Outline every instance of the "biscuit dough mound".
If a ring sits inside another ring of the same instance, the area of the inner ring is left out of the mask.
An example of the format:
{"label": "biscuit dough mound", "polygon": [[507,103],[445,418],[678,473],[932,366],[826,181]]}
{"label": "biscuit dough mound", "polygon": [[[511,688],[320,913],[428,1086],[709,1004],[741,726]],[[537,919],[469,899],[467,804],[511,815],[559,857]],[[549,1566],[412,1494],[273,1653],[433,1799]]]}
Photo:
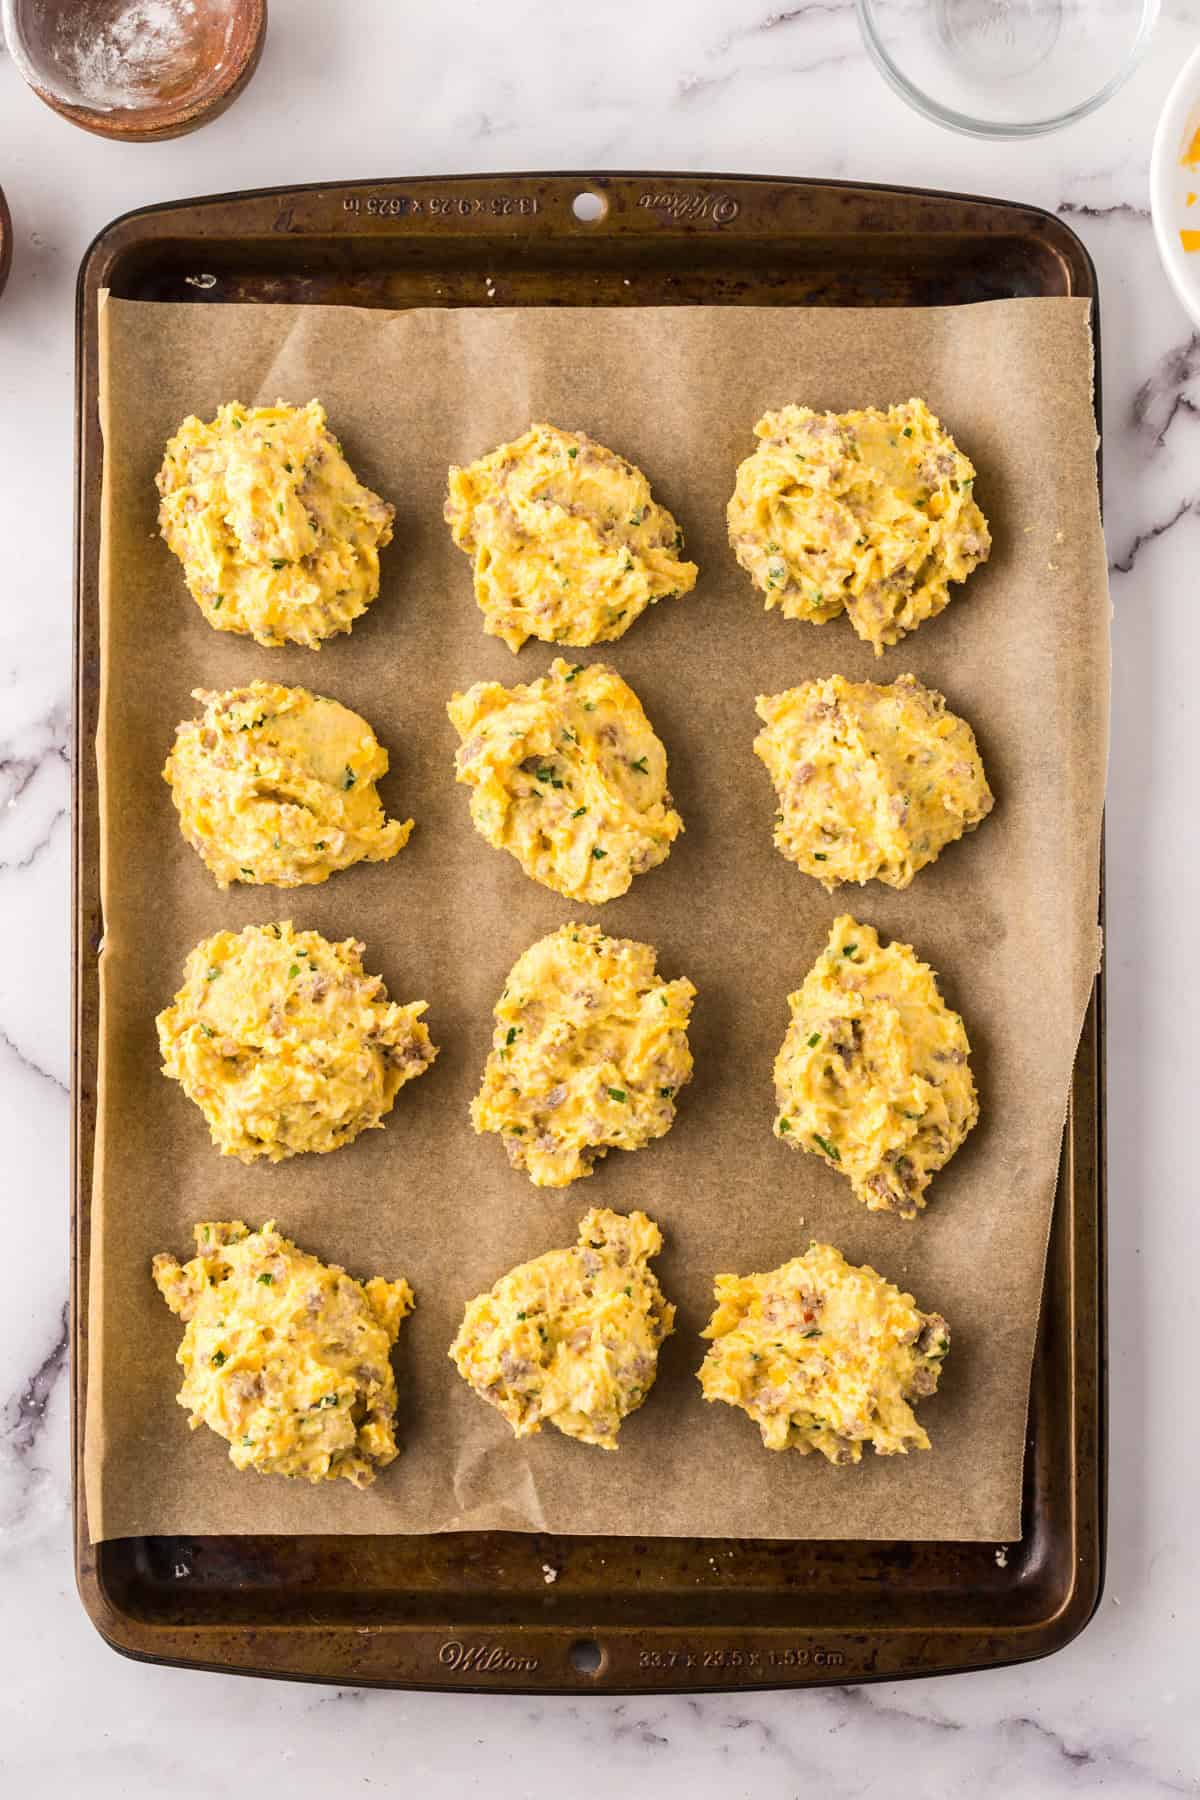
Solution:
{"label": "biscuit dough mound", "polygon": [[873,645],[877,655],[948,605],[950,582],[962,582],[991,551],[988,525],[973,496],[974,467],[920,399],[881,411],[874,408],[837,414],[791,405],[763,416],[754,428],[760,445],[740,466],[727,512],[730,540],[738,561],[763,593],[767,610],[778,606],[786,617],[823,623],[846,611],[856,634]]}
{"label": "biscuit dough mound", "polygon": [[352,938],[334,944],[315,931],[295,931],[289,921],[220,932],[197,945],[185,962],[183,987],[156,1020],[164,1074],[177,1081],[202,1112],[220,1152],[248,1163],[264,1157],[275,1162],[303,1152],[329,1152],[381,1123],[403,1084],[424,1073],[437,1054],[422,1018],[426,1002],[399,1005],[389,1000],[382,978],[364,973],[361,944]]}
{"label": "biscuit dough mound", "polygon": [[534,424],[521,438],[502,446],[464,468],[451,467],[445,513],[455,544],[473,558],[475,594],[488,634],[500,637],[515,653],[528,638],[580,647],[620,638],[647,607],[661,599],[691,592],[698,574],[697,565],[681,559],[683,535],[670,513],[653,501],[647,478],[628,461],[580,433],[568,433],[548,424]]}
{"label": "biscuit dough mound", "polygon": [[813,1242],[806,1253],[763,1275],[720,1274],[715,1280],[716,1311],[702,1335],[713,1340],[698,1375],[705,1399],[741,1407],[757,1425],[767,1449],[820,1453],[834,1464],[859,1463],[866,1442],[881,1456],[930,1449],[929,1437],[912,1412],[912,1402],[935,1392],[951,1337],[943,1317],[918,1310],[913,1300],[870,1267],[849,1265],[837,1248]]}
{"label": "biscuit dough mound", "polygon": [[765,726],[753,746],[770,773],[780,803],[773,840],[781,853],[832,892],[840,883],[876,880],[901,890],[950,843],[978,825],[994,805],[971,727],[947,708],[943,696],[906,674],[890,685],[850,682],[837,675],[757,699],[756,709]]}
{"label": "biscuit dough mound", "polygon": [[582,1219],[575,1247],[552,1251],[513,1269],[488,1292],[470,1301],[449,1355],[468,1384],[501,1412],[518,1438],[539,1432],[546,1421],[578,1441],[614,1450],[622,1419],[642,1405],[655,1381],[659,1347],[673,1329],[675,1309],[665,1298],[647,1261],[663,1247],[659,1228],[640,1210],[626,1216],[594,1208]]}
{"label": "biscuit dough mound", "polygon": [[508,850],[534,880],[574,900],[595,906],[626,892],[635,876],[664,862],[683,825],[667,789],[667,756],[632,689],[607,664],[573,665],[556,658],[547,677],[509,689],[496,682],[482,682],[453,697],[446,709],[462,741],[456,757],[457,780],[472,787],[471,812],[477,831],[494,846]]}
{"label": "biscuit dough mound", "polygon": [[882,946],[874,929],[843,914],[834,921],[827,946],[798,991],[789,996],[791,1022],[775,1062],[776,1136],[794,1147],[815,1153],[850,1180],[855,1195],[872,1211],[892,1211],[911,1220],[923,1207],[931,1176],[948,1162],[979,1118],[979,1110],[968,1058],[970,1049],[962,1018],[943,1003],[934,973],[905,943]]}
{"label": "biscuit dough mound", "polygon": [[234,401],[220,408],[211,423],[190,415],[169,441],[158,477],[161,534],[182,563],[189,590],[212,627],[251,636],[266,647],[293,642],[318,650],[323,640],[348,630],[379,593],[379,550],[391,540],[394,508],[357,480],[327,424],[324,407],[315,399],[302,409],[285,405],[249,409]]}
{"label": "biscuit dough mound", "polygon": [[389,1358],[402,1320],[413,1308],[413,1294],[405,1279],[356,1281],[337,1265],[326,1265],[278,1233],[273,1220],[252,1234],[241,1221],[196,1225],[197,1256],[183,1265],[166,1253],[153,1257],[152,1276],[167,1305],[186,1325],[177,1360],[186,1373],[177,1401],[189,1411],[192,1430],[204,1424],[229,1443],[229,1457],[236,1467],[316,1482],[344,1478],[363,1489],[398,1455],[393,1426],[398,1393]]}
{"label": "biscuit dough mound", "polygon": [[365,719],[337,702],[302,688],[259,681],[224,693],[193,690],[204,709],[202,717],[182,722],[163,772],[179,814],[181,830],[223,889],[235,882],[286,887],[323,882],[331,873],[359,862],[389,860],[407,841],[414,823],[386,820],[375,784],[388,770],[388,758]]}
{"label": "biscuit dough mound", "polygon": [[687,1034],[695,987],[684,977],[668,983],[656,975],[656,951],[648,944],[605,936],[596,926],[572,923],[532,944],[515,963],[494,1012],[496,1025],[481,1088],[470,1109],[475,1131],[501,1133],[510,1163],[540,1187],[563,1187],[593,1172],[594,1163],[611,1149],[637,1150],[669,1131],[675,1119],[675,1096],[691,1077],[693,1064]]}

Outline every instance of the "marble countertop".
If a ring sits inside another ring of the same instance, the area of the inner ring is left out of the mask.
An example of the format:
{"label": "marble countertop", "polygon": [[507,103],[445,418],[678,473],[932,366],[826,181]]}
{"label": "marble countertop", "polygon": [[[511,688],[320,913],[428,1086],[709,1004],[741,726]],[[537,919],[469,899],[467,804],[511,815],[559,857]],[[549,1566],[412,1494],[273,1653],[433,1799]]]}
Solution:
{"label": "marble countertop", "polygon": [[[1200,1477],[1191,1359],[1192,1285],[1200,1251],[1200,1181],[1190,1144],[1200,967],[1191,938],[1200,897],[1193,773],[1200,709],[1185,670],[1200,650],[1200,339],[1174,298],[1155,256],[1145,190],[1153,126],[1175,70],[1200,39],[1200,0],[1167,5],[1147,62],[1118,98],[1081,126],[1022,145],[957,139],[907,111],[869,67],[849,1],[609,0],[579,8],[551,0],[442,0],[438,6],[276,0],[264,63],[245,97],[203,133],[153,147],[114,145],[76,132],[36,101],[0,51],[0,176],[15,218],[15,265],[0,307],[0,1136],[10,1299],[0,1311],[0,1776],[7,1791],[204,1800],[287,1785],[297,1800],[340,1786],[461,1796],[664,1794],[875,1796],[912,1786],[927,1800],[956,1795],[1187,1794],[1200,1790],[1200,1606],[1190,1519]],[[887,1686],[746,1697],[536,1701],[325,1690],[136,1666],[109,1652],[86,1621],[74,1592],[70,1553],[66,1373],[71,553],[74,279],[81,254],[98,227],[127,208],[190,194],[320,178],[539,168],[714,169],[906,182],[1003,195],[1053,208],[1082,234],[1098,265],[1103,299],[1106,510],[1115,612],[1114,720],[1108,838],[1112,1486],[1108,1586],[1098,1615],[1081,1638],[1049,1662],[1006,1671]]]}

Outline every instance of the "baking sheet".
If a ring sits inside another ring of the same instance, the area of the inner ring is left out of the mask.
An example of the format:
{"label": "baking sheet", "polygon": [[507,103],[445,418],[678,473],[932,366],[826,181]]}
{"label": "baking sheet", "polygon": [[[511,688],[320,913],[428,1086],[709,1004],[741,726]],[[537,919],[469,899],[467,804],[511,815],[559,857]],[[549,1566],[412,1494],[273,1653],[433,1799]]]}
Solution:
{"label": "baking sheet", "polygon": [[[510,1528],[582,1533],[1012,1540],[1017,1534],[1027,1384],[1071,1061],[1097,961],[1096,886],[1107,723],[1108,600],[1096,495],[1087,302],[1043,299],[914,312],[729,308],[370,312],[314,307],[201,307],[109,301],[104,310],[101,403],[105,445],[101,768],[105,942],[85,1470],[93,1535]],[[468,569],[440,520],[445,470],[544,417],[585,429],[639,462],[682,524],[702,578],[692,597],[662,604],[603,654],[634,684],[670,753],[672,790],[689,829],[666,864],[598,913],[572,909],[475,836],[453,771],[447,695],[481,677],[529,680],[547,668],[553,648],[528,644],[518,658],[482,634]],[[196,1218],[276,1218],[303,1245],[360,1273],[407,1274],[419,1299],[398,1347],[403,1457],[364,1495],[341,1483],[310,1489],[236,1473],[211,1433],[190,1434],[174,1399],[178,1327],[148,1281],[153,1251],[187,1249]],[[766,615],[725,545],[723,507],[758,413],[791,398],[841,408],[909,397],[924,394],[974,459],[995,549],[946,613],[877,663],[843,620],[818,629]],[[356,933],[397,999],[427,998],[440,1058],[429,1075],[402,1092],[386,1128],[331,1156],[248,1170],[216,1156],[199,1113],[159,1072],[152,1016],[174,993],[187,949],[212,929],[287,916],[336,937]],[[320,395],[358,473],[398,505],[380,599],[352,633],[315,655],[211,632],[156,533],[153,477],[166,436],[189,410]],[[520,950],[573,914],[655,943],[666,975],[688,974],[700,989],[691,1036],[698,1070],[669,1138],[631,1157],[614,1153],[574,1191],[535,1191],[465,1119],[490,1040],[491,1006]],[[865,1213],[835,1173],[772,1140],[771,1064],[787,1022],[787,1003],[841,908],[918,947],[967,1021],[984,1116],[915,1223]],[[934,1453],[834,1470],[815,1457],[768,1456],[748,1420],[701,1402],[694,1378],[715,1270],[773,1267],[817,1236],[874,1265],[950,1318],[955,1340],[940,1394],[922,1406]],[[998,803],[993,817],[900,895],[874,886],[829,898],[772,850],[770,784],[751,752],[754,695],[832,671],[884,680],[910,668],[974,723]],[[393,863],[347,872],[315,891],[218,890],[178,834],[160,767],[193,685],[226,686],[258,675],[307,684],[363,711],[393,753],[384,802],[418,829]],[[680,1315],[653,1394],[610,1457],[547,1433],[518,1445],[444,1357],[465,1300],[515,1262],[566,1241],[589,1204],[650,1210],[668,1236],[659,1274]]]}

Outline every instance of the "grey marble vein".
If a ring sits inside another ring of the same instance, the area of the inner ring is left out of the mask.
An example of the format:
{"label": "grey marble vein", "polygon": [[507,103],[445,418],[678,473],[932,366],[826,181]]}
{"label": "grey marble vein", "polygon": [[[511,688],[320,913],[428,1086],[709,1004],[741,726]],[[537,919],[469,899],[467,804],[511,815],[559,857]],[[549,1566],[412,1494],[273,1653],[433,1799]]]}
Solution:
{"label": "grey marble vein", "polygon": [[69,1088],[62,1080],[23,1051],[7,1032],[0,1026],[0,1047],[8,1051],[24,1069],[38,1078],[50,1084],[58,1091],[65,1096],[69,1094]]}
{"label": "grey marble vein", "polygon": [[833,1704],[851,1714],[865,1710],[877,1717],[891,1717],[934,1731],[953,1734],[964,1729],[963,1722],[883,1699],[883,1690],[866,1687],[832,1690],[830,1697]]}
{"label": "grey marble vein", "polygon": [[16,858],[7,858],[0,855],[0,871],[20,872],[31,867],[50,847],[60,824],[69,817],[69,809],[64,806],[54,810],[45,831],[24,854]]}
{"label": "grey marble vein", "polygon": [[46,714],[0,737],[0,805],[10,805],[17,801],[49,756],[57,757],[68,764],[71,723],[71,708],[65,701],[58,699]]}
{"label": "grey marble vein", "polygon": [[1181,412],[1200,417],[1200,404],[1183,390],[1200,376],[1200,332],[1193,332],[1185,342],[1171,347],[1160,360],[1153,374],[1142,383],[1134,399],[1131,411],[1133,427],[1144,437],[1148,437],[1155,448],[1162,446],[1172,425]]}
{"label": "grey marble vein", "polygon": [[717,40],[710,54],[715,57],[726,55],[736,44],[754,41],[823,18],[853,19],[855,0],[806,0],[806,3],[768,13],[762,17],[739,24]]}
{"label": "grey marble vein", "polygon": [[768,66],[746,65],[722,73],[709,76],[694,74],[683,78],[676,86],[676,99],[685,105],[693,103],[719,90],[725,90],[745,79],[770,80],[774,81],[812,74],[824,70],[845,65],[857,52],[846,50],[819,56],[805,63],[772,64]]}
{"label": "grey marble vein", "polygon": [[1181,520],[1194,514],[1200,502],[1185,498],[1170,516],[1135,534],[1124,552],[1110,561],[1110,572],[1126,575],[1132,571],[1144,546],[1168,534]]}
{"label": "grey marble vein", "polygon": [[[1195,1795],[1198,1784],[1196,1778],[1189,1782],[1177,1782],[1155,1775],[1153,1771],[1108,1743],[1097,1741],[1091,1744],[1071,1745],[1063,1734],[1027,1713],[999,1719],[993,1729],[998,1733],[1014,1730],[1044,1743],[1070,1770],[1093,1769],[1100,1773],[1106,1785],[1112,1786],[1112,1778],[1126,1774],[1134,1776],[1142,1783],[1149,1783],[1154,1791]],[[1129,1790],[1116,1788],[1117,1794]]]}
{"label": "grey marble vein", "polygon": [[1074,216],[1095,220],[1103,220],[1115,218],[1130,219],[1148,223],[1151,217],[1149,209],[1126,202],[1117,202],[1106,205],[1093,205],[1083,202],[1061,201],[1055,210],[1062,216]]}
{"label": "grey marble vein", "polygon": [[61,1306],[59,1329],[54,1342],[21,1391],[10,1399],[4,1410],[5,1423],[3,1441],[17,1457],[26,1458],[35,1448],[45,1423],[47,1407],[66,1367],[68,1347],[69,1315],[68,1306],[65,1301]]}
{"label": "grey marble vein", "polygon": [[806,3],[780,11],[769,13],[764,18],[745,28],[743,32],[734,35],[754,36],[774,31],[782,27],[793,25],[815,15],[832,15],[853,13],[855,0],[806,0]]}

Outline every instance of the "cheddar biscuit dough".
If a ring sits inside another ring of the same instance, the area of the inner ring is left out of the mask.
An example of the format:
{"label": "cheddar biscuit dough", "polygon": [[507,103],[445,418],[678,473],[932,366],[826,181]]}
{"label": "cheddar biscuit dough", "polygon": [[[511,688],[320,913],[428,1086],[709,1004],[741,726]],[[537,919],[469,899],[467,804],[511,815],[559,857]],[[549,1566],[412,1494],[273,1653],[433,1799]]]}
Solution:
{"label": "cheddar biscuit dough", "polygon": [[770,773],[779,802],[773,841],[781,853],[832,892],[840,883],[876,880],[898,889],[907,887],[919,869],[934,861],[944,847],[978,825],[994,805],[971,727],[947,709],[943,696],[906,674],[890,685],[853,683],[837,675],[757,699],[756,709],[764,725],[753,746]]}
{"label": "cheddar biscuit dough", "polygon": [[414,823],[386,820],[375,784],[387,771],[388,757],[365,720],[339,703],[301,688],[257,681],[225,693],[194,690],[193,697],[204,704],[202,717],[182,722],[162,775],[171,787],[182,833],[223,888],[235,882],[286,887],[323,882],[331,873],[362,861],[387,861],[406,843]]}
{"label": "cheddar biscuit dough", "polygon": [[656,973],[656,950],[644,943],[607,937],[594,925],[568,924],[530,946],[513,966],[495,1011],[496,1027],[480,1090],[470,1108],[475,1131],[501,1133],[510,1163],[538,1186],[562,1187],[593,1172],[594,1163],[611,1149],[637,1150],[667,1133],[674,1122],[676,1093],[691,1078],[692,1062],[687,1033],[695,987],[683,977],[667,984]]}
{"label": "cheddar biscuit dough", "polygon": [[361,944],[352,938],[335,944],[314,931],[295,931],[289,921],[220,932],[197,945],[185,962],[183,987],[156,1020],[164,1074],[178,1082],[203,1113],[218,1149],[247,1163],[266,1157],[273,1162],[304,1152],[329,1152],[381,1123],[401,1086],[423,1073],[438,1054],[421,1019],[426,1003],[399,1005],[389,1000],[382,978],[364,973]]}
{"label": "cheddar biscuit dough", "polygon": [[471,812],[477,831],[492,844],[509,851],[533,879],[574,900],[595,906],[625,893],[636,875],[663,863],[683,826],[667,788],[667,756],[632,689],[607,664],[573,665],[556,658],[546,678],[509,689],[496,682],[481,682],[449,701],[448,712],[462,743],[456,757],[457,780],[471,786]]}
{"label": "cheddar biscuit dough", "polygon": [[252,1234],[241,1221],[196,1225],[197,1255],[184,1265],[166,1253],[153,1257],[153,1279],[167,1305],[186,1325],[177,1360],[185,1372],[177,1402],[188,1410],[192,1430],[204,1424],[229,1443],[229,1458],[236,1467],[316,1482],[344,1478],[363,1489],[398,1455],[393,1426],[398,1394],[389,1356],[402,1320],[413,1308],[413,1294],[405,1279],[358,1282],[337,1265],[326,1265],[277,1232],[273,1220]]}
{"label": "cheddar biscuit dough", "polygon": [[975,468],[920,399],[902,405],[835,414],[793,405],[765,414],[754,427],[760,445],[740,466],[727,512],[730,540],[736,556],[764,595],[766,608],[779,607],[786,617],[823,623],[846,611],[857,635],[873,645],[877,655],[948,605],[950,582],[962,582],[991,551],[988,525],[973,496]]}
{"label": "cheddar biscuit dough", "polygon": [[470,1301],[449,1355],[470,1387],[499,1410],[518,1438],[539,1432],[544,1422],[584,1443],[615,1450],[622,1419],[642,1405],[656,1379],[658,1350],[673,1328],[675,1309],[664,1297],[648,1261],[663,1246],[659,1228],[640,1210],[626,1216],[595,1208],[582,1219],[574,1248],[551,1251],[508,1272],[490,1291]]}
{"label": "cheddar biscuit dough", "polygon": [[473,559],[475,594],[488,634],[500,637],[515,653],[529,637],[576,647],[620,638],[645,609],[660,599],[690,592],[699,574],[695,564],[682,559],[683,535],[671,514],[653,500],[647,478],[628,461],[580,433],[567,432],[548,424],[534,424],[521,438],[503,445],[464,468],[451,467],[445,513],[455,544]]}
{"label": "cheddar biscuit dough", "polygon": [[379,593],[379,550],[391,540],[394,508],[358,481],[326,423],[324,407],[315,399],[306,406],[245,407],[235,401],[221,407],[210,423],[189,416],[170,440],[157,478],[161,535],[182,563],[189,590],[213,628],[249,635],[266,647],[293,642],[318,650],[325,639],[348,630]]}
{"label": "cheddar biscuit dough", "polygon": [[797,992],[789,996],[791,1022],[775,1062],[776,1136],[792,1146],[815,1153],[850,1180],[854,1193],[871,1210],[893,1211],[910,1220],[923,1208],[930,1177],[950,1160],[978,1119],[979,1109],[968,1059],[970,1049],[963,1020],[943,1003],[933,971],[905,943],[882,946],[874,929],[844,914],[834,921],[826,948]]}
{"label": "cheddar biscuit dough", "polygon": [[921,1312],[912,1299],[868,1266],[851,1266],[833,1246],[813,1242],[806,1253],[763,1275],[719,1274],[715,1280],[716,1311],[702,1335],[713,1341],[698,1374],[705,1399],[739,1407],[757,1424],[767,1449],[818,1452],[834,1464],[859,1463],[865,1443],[882,1456],[930,1449],[929,1437],[913,1413],[913,1402],[935,1392],[950,1343],[949,1327],[940,1315]]}

